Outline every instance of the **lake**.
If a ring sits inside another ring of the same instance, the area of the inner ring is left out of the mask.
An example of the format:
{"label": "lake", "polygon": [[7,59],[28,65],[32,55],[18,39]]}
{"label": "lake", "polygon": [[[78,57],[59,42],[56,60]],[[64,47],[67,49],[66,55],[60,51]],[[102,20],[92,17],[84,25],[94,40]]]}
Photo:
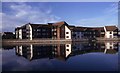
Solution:
{"label": "lake", "polygon": [[84,42],[86,43],[76,42],[77,43],[72,42],[74,43],[58,44],[25,44],[7,45],[3,45],[2,48],[2,70],[5,71],[118,71],[118,51],[120,48],[119,43],[117,42]]}

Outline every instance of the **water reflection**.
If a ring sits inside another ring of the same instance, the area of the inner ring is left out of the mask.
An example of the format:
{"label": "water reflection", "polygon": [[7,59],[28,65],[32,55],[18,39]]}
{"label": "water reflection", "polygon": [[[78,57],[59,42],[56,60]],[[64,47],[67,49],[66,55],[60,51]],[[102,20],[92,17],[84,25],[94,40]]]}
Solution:
{"label": "water reflection", "polygon": [[7,49],[14,48],[15,48],[15,52],[17,56],[21,56],[31,61],[37,59],[47,58],[50,59],[54,59],[54,58],[65,61],[70,57],[77,55],[88,54],[86,53],[97,52],[102,52],[106,54],[116,54],[118,52],[119,44],[115,42],[107,42],[103,43],[78,43],[66,44],[62,44],[46,45],[36,45],[32,44],[28,45],[23,45],[11,46],[3,46],[3,50],[4,48],[6,51],[7,47],[9,48]]}
{"label": "water reflection", "polygon": [[62,60],[66,60],[68,56],[71,52],[71,44],[63,44],[49,45],[35,45],[31,44],[27,46],[24,45],[23,47],[23,45],[17,46],[16,47],[15,51],[16,49],[16,55],[25,57],[27,59],[31,61],[32,60],[36,59],[47,58],[51,59],[56,58]]}

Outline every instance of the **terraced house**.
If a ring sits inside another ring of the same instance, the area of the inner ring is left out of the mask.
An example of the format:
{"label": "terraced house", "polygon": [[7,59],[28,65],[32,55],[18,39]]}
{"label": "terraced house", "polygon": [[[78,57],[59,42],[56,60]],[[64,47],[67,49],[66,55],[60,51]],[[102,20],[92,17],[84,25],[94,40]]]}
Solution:
{"label": "terraced house", "polygon": [[38,39],[81,39],[85,38],[83,39],[99,38],[118,38],[119,36],[119,31],[117,27],[116,26],[112,26],[98,27],[79,27],[68,25],[65,21],[61,21],[61,22],[54,23],[40,24],[35,24],[29,23],[24,25],[20,27],[15,28],[16,39],[31,39],[29,40]]}

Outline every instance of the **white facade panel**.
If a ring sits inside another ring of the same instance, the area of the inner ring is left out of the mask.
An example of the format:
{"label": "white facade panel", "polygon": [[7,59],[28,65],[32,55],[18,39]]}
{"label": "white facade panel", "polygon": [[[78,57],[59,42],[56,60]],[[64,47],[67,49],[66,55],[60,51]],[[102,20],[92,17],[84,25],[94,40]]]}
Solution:
{"label": "white facade panel", "polygon": [[66,58],[71,52],[71,44],[65,44],[66,50]]}
{"label": "white facade panel", "polygon": [[[106,31],[105,33],[105,37],[108,38],[113,38],[113,31]],[[111,32],[111,33],[110,34],[110,32]]]}
{"label": "white facade panel", "polygon": [[31,43],[30,48],[30,58],[28,59],[32,59],[33,55],[33,45]]}
{"label": "white facade panel", "polygon": [[71,31],[66,25],[65,28],[65,39],[71,39]]}
{"label": "white facade panel", "polygon": [[22,46],[19,46],[19,53],[22,57],[23,53],[22,50]]}
{"label": "white facade panel", "polygon": [[29,25],[30,31],[30,40],[32,40],[32,29],[31,25]]}
{"label": "white facade panel", "polygon": [[22,29],[19,29],[19,39],[22,39]]}

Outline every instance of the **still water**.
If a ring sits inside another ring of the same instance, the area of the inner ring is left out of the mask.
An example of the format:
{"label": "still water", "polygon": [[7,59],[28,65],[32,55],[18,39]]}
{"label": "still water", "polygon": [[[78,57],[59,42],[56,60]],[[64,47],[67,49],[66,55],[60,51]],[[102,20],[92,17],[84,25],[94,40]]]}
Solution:
{"label": "still water", "polygon": [[20,45],[3,45],[2,48],[2,70],[5,71],[118,71],[118,51],[120,48],[119,43],[115,42],[104,42],[100,43],[76,43],[68,44],[70,43],[62,44],[55,44],[51,45],[45,44],[47,45],[34,44]]}

